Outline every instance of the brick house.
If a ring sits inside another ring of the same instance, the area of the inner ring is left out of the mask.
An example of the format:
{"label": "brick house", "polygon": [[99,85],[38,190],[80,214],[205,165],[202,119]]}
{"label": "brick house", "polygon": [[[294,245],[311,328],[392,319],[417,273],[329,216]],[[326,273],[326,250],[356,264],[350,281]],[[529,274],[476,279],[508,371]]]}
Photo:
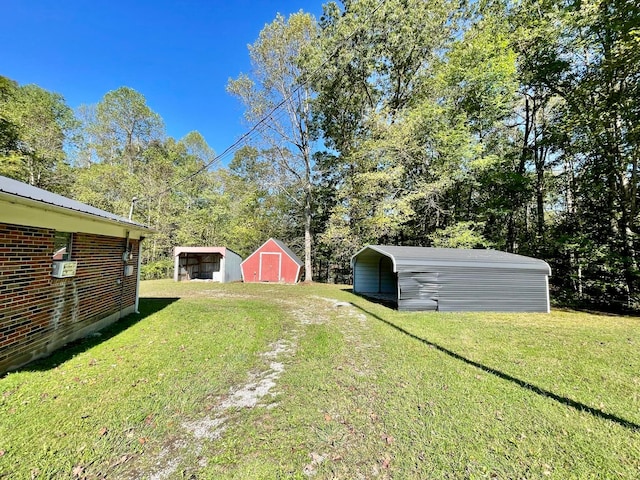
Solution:
{"label": "brick house", "polygon": [[144,236],[153,232],[150,228],[87,205],[5,177],[0,176],[0,374],[19,367],[35,359],[45,356],[69,342],[98,330],[137,310],[138,305],[140,246]]}

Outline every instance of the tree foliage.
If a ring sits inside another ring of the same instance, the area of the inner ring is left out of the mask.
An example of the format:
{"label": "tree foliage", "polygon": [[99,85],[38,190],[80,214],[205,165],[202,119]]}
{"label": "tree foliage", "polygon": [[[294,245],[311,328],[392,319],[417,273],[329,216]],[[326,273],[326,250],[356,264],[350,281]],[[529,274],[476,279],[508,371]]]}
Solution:
{"label": "tree foliage", "polygon": [[228,83],[228,91],[239,98],[246,105],[246,117],[249,122],[259,123],[259,139],[264,143],[266,152],[280,171],[280,177],[277,185],[299,203],[304,230],[305,281],[311,281],[313,276],[312,259],[312,244],[313,172],[311,118],[310,102],[312,94],[300,61],[307,48],[317,36],[316,22],[311,15],[299,12],[286,19],[280,15],[262,30],[256,42],[248,47],[253,69],[251,76],[244,74]]}
{"label": "tree foliage", "polygon": [[20,86],[4,77],[0,78],[0,172],[35,186],[61,193],[68,191],[70,181],[70,173],[64,144],[74,140],[73,136],[77,123],[72,111],[66,104],[61,95],[49,92],[35,85]]}
{"label": "tree foliage", "polygon": [[316,127],[332,152],[322,166],[328,177],[318,182],[335,188],[324,211],[324,230],[319,234],[331,263],[344,263],[349,253],[368,242],[461,247],[492,247],[546,258],[557,273],[552,280],[561,298],[630,307],[637,301],[638,98],[638,41],[639,9],[635,2],[606,0],[550,2],[541,0],[471,2],[465,7],[445,2],[431,2],[354,0],[343,4],[327,3],[321,23],[321,41],[312,59],[327,58],[326,69],[313,81],[317,94],[313,110]]}
{"label": "tree foliage", "polygon": [[197,131],[178,140],[166,137],[161,117],[150,109],[143,95],[127,87],[108,92],[98,104],[84,107],[74,116],[59,95],[0,77],[0,172],[126,216],[133,205],[133,219],[153,226],[159,231],[146,242],[144,261],[149,276],[167,274],[174,245],[226,245],[245,257],[270,236],[286,239],[296,252],[305,252],[307,279],[349,281],[349,257],[365,244],[378,243],[464,248],[494,248],[543,258],[551,264],[553,296],[558,302],[613,308],[640,308],[639,248],[640,70],[640,6],[630,0],[486,0],[474,2],[406,0],[348,0],[326,3],[319,22],[303,11],[268,23],[248,50],[253,70],[228,82],[228,90],[245,104],[245,117],[253,127],[250,144],[236,150],[231,163],[214,171],[206,168],[216,156]]}

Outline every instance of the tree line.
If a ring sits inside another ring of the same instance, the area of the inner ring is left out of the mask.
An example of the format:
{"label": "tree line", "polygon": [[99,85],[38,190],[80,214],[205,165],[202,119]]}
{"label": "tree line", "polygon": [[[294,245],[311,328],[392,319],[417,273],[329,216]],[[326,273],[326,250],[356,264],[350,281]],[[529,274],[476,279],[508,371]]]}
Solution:
{"label": "tree line", "polygon": [[52,191],[105,210],[153,227],[158,232],[148,238],[143,249],[143,274],[146,279],[171,276],[173,247],[179,245],[226,245],[246,257],[268,236],[287,237],[290,205],[269,187],[271,170],[266,159],[249,145],[239,149],[228,166],[213,171],[205,168],[216,156],[200,133],[193,131],[178,141],[166,135],[162,118],[149,108],[143,95],[128,87],[110,91],[95,105],[82,105],[76,113],[66,104],[63,97],[34,85],[20,85],[5,77],[0,77],[0,174]]}
{"label": "tree line", "polygon": [[349,0],[325,3],[320,20],[302,11],[285,18],[278,15],[249,47],[252,69],[228,81],[228,91],[243,102],[252,134],[226,168],[206,169],[214,154],[197,131],[177,141],[166,137],[161,118],[147,107],[143,95],[124,87],[108,94],[97,104],[72,112],[61,97],[32,85],[20,86],[4,78],[0,84],[0,172],[120,214],[128,212],[133,196],[138,197],[133,219],[156,226],[158,230],[145,251],[146,273],[162,275],[173,245],[224,244],[245,256],[271,235],[285,239],[305,259],[307,279],[344,282],[349,280],[349,257],[365,244],[392,244],[465,248],[493,248],[541,258],[552,264],[552,298],[559,303],[620,309],[638,308],[638,174],[640,119],[640,8],[633,0],[486,0],[470,2],[447,0]]}

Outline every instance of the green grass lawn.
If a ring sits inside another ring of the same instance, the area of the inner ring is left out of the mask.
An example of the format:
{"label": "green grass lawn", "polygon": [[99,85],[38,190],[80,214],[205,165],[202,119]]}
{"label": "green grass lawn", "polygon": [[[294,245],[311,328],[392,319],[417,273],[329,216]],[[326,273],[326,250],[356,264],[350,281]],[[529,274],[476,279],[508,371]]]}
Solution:
{"label": "green grass lawn", "polygon": [[640,478],[640,318],[557,311],[547,314],[468,313],[464,314],[400,313],[354,295],[344,288],[326,285],[301,286],[152,282],[142,283],[141,314],[128,317],[107,330],[0,379],[0,477],[13,478],[393,478],[558,478]]}

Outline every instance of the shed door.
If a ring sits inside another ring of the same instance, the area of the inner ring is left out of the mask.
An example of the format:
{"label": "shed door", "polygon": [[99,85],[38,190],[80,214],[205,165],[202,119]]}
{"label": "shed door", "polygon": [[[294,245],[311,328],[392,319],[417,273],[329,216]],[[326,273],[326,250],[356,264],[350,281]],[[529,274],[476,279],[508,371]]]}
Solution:
{"label": "shed door", "polygon": [[280,282],[281,266],[281,253],[274,253],[260,252],[260,281],[269,282]]}

